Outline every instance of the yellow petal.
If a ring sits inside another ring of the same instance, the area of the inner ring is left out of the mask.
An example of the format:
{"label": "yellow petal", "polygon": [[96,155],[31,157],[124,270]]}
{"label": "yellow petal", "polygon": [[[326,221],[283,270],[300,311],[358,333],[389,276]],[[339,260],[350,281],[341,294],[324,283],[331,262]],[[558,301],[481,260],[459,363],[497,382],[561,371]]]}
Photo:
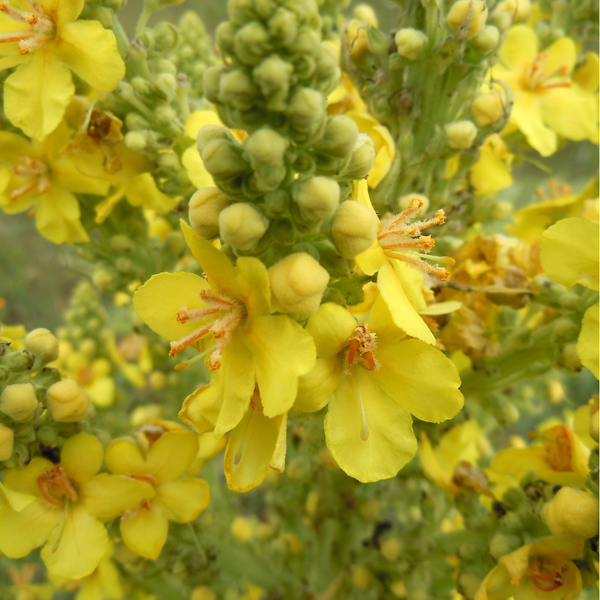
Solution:
{"label": "yellow petal", "polygon": [[548,277],[567,287],[574,285],[578,283],[593,290],[599,290],[598,266],[599,262],[598,256],[599,248],[599,226],[586,219],[573,217],[561,220],[547,229],[541,237],[541,263]]}
{"label": "yellow petal", "polygon": [[599,86],[599,68],[600,66],[598,54],[589,51],[585,56],[585,61],[571,77],[572,81],[585,91],[593,93],[597,91]]}
{"label": "yellow petal", "polygon": [[448,473],[444,471],[438,461],[437,456],[433,449],[430,441],[425,432],[421,432],[419,451],[419,458],[425,474],[427,478],[443,489],[450,489],[451,483],[452,473]]}
{"label": "yellow petal", "polygon": [[85,0],[38,0],[40,5],[42,6],[47,15],[51,16],[52,20],[60,26],[75,21],[80,14],[82,12]]}
{"label": "yellow petal", "polygon": [[490,467],[493,471],[505,474],[519,474],[530,471],[538,473],[549,470],[549,466],[543,456],[543,450],[535,448],[508,448],[498,451],[492,460]]}
{"label": "yellow petal", "polygon": [[502,64],[511,69],[516,70],[523,71],[531,66],[537,56],[538,50],[538,43],[537,36],[533,29],[525,25],[518,25],[510,28],[502,45],[499,53],[499,57]]}
{"label": "yellow petal", "polygon": [[199,110],[192,113],[188,118],[185,125],[185,132],[187,136],[195,140],[201,127],[208,124],[219,125],[223,125],[217,113],[210,110]]}
{"label": "yellow petal", "polygon": [[229,488],[237,492],[246,492],[260,485],[264,480],[268,472],[270,463],[276,446],[280,428],[284,422],[284,417],[280,416],[270,419],[261,412],[251,408],[236,428],[231,432],[225,455],[225,474]]}
{"label": "yellow petal", "polygon": [[[355,375],[342,375],[337,390],[330,402],[324,426],[327,445],[338,464],[346,473],[362,482],[369,482],[394,477],[401,468],[412,459],[417,449],[417,445],[412,428],[411,416],[376,386],[369,374],[359,367],[358,372],[359,389]],[[368,433],[368,438],[364,440],[361,396]]]}
{"label": "yellow petal", "polygon": [[171,481],[186,473],[198,452],[198,442],[196,433],[184,430],[166,432],[154,443],[147,456],[147,464],[148,472],[154,475],[158,482],[162,483]]}
{"label": "yellow petal", "polygon": [[205,187],[213,187],[215,184],[212,177],[205,167],[198,151],[197,147],[194,145],[184,151],[181,160],[191,182],[197,189],[201,189]]}
{"label": "yellow petal", "polygon": [[166,195],[159,190],[153,177],[148,172],[137,175],[126,188],[125,195],[129,203],[134,206],[141,206],[145,209],[153,210],[160,214],[170,211],[178,204],[179,200]]}
{"label": "yellow petal", "polygon": [[15,511],[19,512],[28,506],[33,502],[39,499],[36,496],[14,490],[6,486],[0,482],[0,497],[2,500],[2,506],[7,505]]}
{"label": "yellow petal", "polygon": [[511,173],[504,159],[496,154],[492,149],[483,147],[479,159],[471,169],[469,175],[470,181],[477,195],[494,193],[512,185],[513,181]]}
{"label": "yellow petal", "polygon": [[124,541],[129,548],[134,552],[146,558],[154,560],[158,557],[166,541],[168,532],[168,520],[159,507],[154,504],[142,507],[132,516],[126,516],[121,519],[120,530]]}
{"label": "yellow petal", "polygon": [[346,309],[335,303],[324,303],[318,309],[310,318],[306,326],[306,330],[311,334],[314,340],[318,356],[322,358],[330,358],[335,356],[349,345],[349,339],[354,333],[357,326],[357,322],[354,316]]}
{"label": "yellow petal", "polygon": [[21,558],[28,555],[32,550],[44,544],[57,524],[59,512],[40,500],[36,500],[18,512],[7,506],[0,509],[0,529],[3,533],[0,537],[0,551],[10,558]]}
{"label": "yellow petal", "polygon": [[436,450],[436,454],[441,467],[450,477],[459,461],[463,460],[475,465],[480,454],[477,445],[483,434],[478,422],[474,420],[470,420],[455,426],[443,436]]}
{"label": "yellow petal", "polygon": [[59,58],[82,79],[95,89],[108,92],[114,90],[125,75],[125,65],[118,51],[114,32],[105,30],[98,21],[77,21],[66,24],[59,29],[56,44],[56,51]]}
{"label": "yellow petal", "polygon": [[166,513],[169,519],[184,523],[190,522],[196,519],[199,514],[209,505],[210,499],[209,486],[207,482],[201,479],[190,477],[182,477],[182,478],[159,485],[157,489],[157,497],[164,505],[168,511]]}
{"label": "yellow petal", "polygon": [[386,303],[381,296],[377,297],[370,310],[366,322],[371,332],[375,333],[377,337],[377,345],[380,346],[399,341],[407,336],[405,333],[395,325],[390,311]]}
{"label": "yellow petal", "polygon": [[35,220],[38,231],[47,239],[57,244],[87,242],[89,238],[80,221],[80,207],[77,199],[71,192],[56,186],[51,186],[38,202],[35,211]]}
{"label": "yellow petal", "polygon": [[37,153],[32,143],[23,136],[4,131],[0,131],[0,160],[11,165],[18,163],[21,156],[26,156],[35,157]]}
{"label": "yellow petal", "polygon": [[104,522],[117,517],[126,511],[135,508],[143,501],[154,497],[155,491],[152,485],[123,475],[112,475],[105,472],[94,477],[86,483],[80,485],[80,499],[86,511]]}
{"label": "yellow petal", "polygon": [[83,174],[69,158],[61,158],[52,161],[52,169],[53,179],[56,185],[70,191],[75,193],[100,195],[103,196],[108,193],[111,183]]}
{"label": "yellow petal", "polygon": [[598,129],[598,107],[596,95],[584,91],[576,86],[556,89],[544,95],[540,101],[540,108],[544,122],[557,133],[568,140],[581,141],[587,139],[593,139]]}
{"label": "yellow petal", "polygon": [[386,393],[400,405],[421,420],[438,423],[454,417],[464,405],[464,398],[459,391],[460,379],[453,362],[440,351],[418,340],[404,340],[396,343],[381,345],[374,354],[381,364],[381,368],[369,374]]}
{"label": "yellow petal", "polygon": [[421,312],[428,307],[423,294],[424,280],[424,273],[417,269],[412,267],[401,260],[392,260],[390,262],[396,274],[409,301],[417,312]]}
{"label": "yellow petal", "polygon": [[599,378],[599,305],[595,304],[586,310],[582,322],[582,326],[577,345],[577,353],[583,365],[592,371],[596,378]]}
{"label": "yellow petal", "polygon": [[51,133],[59,124],[75,91],[70,70],[57,58],[52,44],[48,43],[32,54],[30,59],[9,76],[4,85],[4,108],[6,116],[13,125],[20,128],[30,137],[41,140]]}
{"label": "yellow petal", "polygon": [[100,469],[102,465],[104,456],[104,450],[102,444],[98,438],[92,435],[85,433],[80,433],[67,440],[61,452],[61,465],[70,480],[79,483],[85,482],[91,479]]}
{"label": "yellow petal", "polygon": [[130,441],[122,439],[118,439],[112,441],[107,450],[105,460],[107,468],[114,474],[141,474],[146,473],[145,461],[139,448]]}
{"label": "yellow petal", "polygon": [[562,67],[566,67],[569,74],[573,71],[577,60],[577,51],[575,43],[570,37],[564,37],[557,40],[553,43],[545,50],[547,57],[542,70],[543,73],[550,73]]}
{"label": "yellow petal", "polygon": [[[179,416],[180,420],[188,425],[195,431],[200,434],[213,431],[218,418],[222,402],[220,385],[216,381],[214,374],[210,384],[197,389],[184,400]],[[221,435],[214,438],[219,440]]]}
{"label": "yellow petal", "polygon": [[246,326],[246,336],[248,347],[251,352],[256,371],[256,382],[258,386],[265,416],[272,418],[287,412],[292,406],[296,397],[298,384],[298,377],[307,373],[312,367],[316,359],[316,349],[311,335],[296,322],[284,315],[277,315],[248,319]]}
{"label": "yellow petal", "polygon": [[270,303],[271,297],[269,277],[266,266],[258,259],[251,257],[239,257],[236,263],[239,293],[243,298],[249,314],[256,316],[267,315],[273,312]]}
{"label": "yellow petal", "polygon": [[337,388],[340,374],[339,361],[335,356],[327,359],[317,358],[314,366],[308,373],[300,377],[298,381],[298,391],[296,399],[294,403],[294,408],[306,412],[316,412],[322,409],[327,403]]}
{"label": "yellow petal", "polygon": [[372,275],[378,271],[383,266],[387,263],[387,259],[380,245],[378,239],[374,241],[373,246],[355,258],[356,263],[363,273],[368,275]]}
{"label": "yellow petal", "polygon": [[544,157],[552,155],[557,149],[557,134],[545,124],[542,118],[542,112],[539,102],[539,94],[527,91],[523,91],[515,95],[511,116],[511,122],[514,122],[526,137],[528,143]]}
{"label": "yellow petal", "polygon": [[[274,451],[269,464],[270,468],[275,470],[280,473],[284,472],[287,449],[287,413],[281,416],[281,423],[279,427],[279,432]],[[275,418],[279,420],[279,417]]]}
{"label": "yellow petal", "polygon": [[38,477],[40,477],[45,470],[54,466],[49,460],[38,457],[34,457],[24,469],[13,469],[7,472],[4,478],[4,484],[9,488],[25,494],[40,497],[40,491],[37,482]]}
{"label": "yellow petal", "polygon": [[77,504],[69,504],[65,521],[57,526],[51,534],[41,552],[41,556],[49,572],[70,579],[80,579],[90,574],[98,565],[105,553],[109,542],[107,531],[102,523],[88,514],[84,508]]}
{"label": "yellow petal", "polygon": [[177,319],[178,310],[183,307],[190,309],[201,308],[205,306],[199,295],[201,291],[208,288],[206,281],[201,277],[192,273],[181,272],[176,274],[162,273],[153,276],[142,286],[138,288],[133,298],[133,305],[142,320],[155,332],[170,341],[175,341],[179,340],[196,330],[199,326],[199,322],[192,322],[180,323]]}
{"label": "yellow petal", "polygon": [[89,395],[91,400],[96,406],[103,407],[111,406],[114,402],[116,385],[114,379],[110,376],[103,376],[101,377],[96,377],[92,383],[84,388]]}

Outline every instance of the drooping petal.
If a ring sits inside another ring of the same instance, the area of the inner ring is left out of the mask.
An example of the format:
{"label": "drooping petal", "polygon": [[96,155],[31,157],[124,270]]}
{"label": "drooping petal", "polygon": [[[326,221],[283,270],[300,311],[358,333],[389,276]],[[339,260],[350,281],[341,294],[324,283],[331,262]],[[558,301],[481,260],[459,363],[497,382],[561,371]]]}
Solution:
{"label": "drooping petal", "polygon": [[153,504],[142,506],[133,516],[125,516],[121,519],[120,530],[124,541],[129,548],[137,554],[149,559],[155,560],[159,555],[166,541],[168,533],[168,521],[160,507]]}
{"label": "drooping petal", "polygon": [[418,340],[405,340],[395,343],[383,345],[376,350],[376,357],[381,364],[381,368],[369,374],[383,390],[401,406],[421,420],[437,423],[442,422],[455,416],[464,405],[464,398],[459,391],[460,379],[454,364],[440,351]]}
{"label": "drooping petal", "polygon": [[334,303],[324,303],[318,309],[310,318],[305,329],[312,335],[316,347],[317,355],[322,358],[331,358],[335,356],[349,345],[349,341],[357,326],[357,322],[354,316],[346,308]]}
{"label": "drooping petal", "polygon": [[81,215],[78,200],[71,192],[56,186],[51,186],[37,204],[35,211],[35,218],[36,226],[41,235],[56,244],[71,243],[79,243],[89,241],[89,237],[80,220]]}
{"label": "drooping petal", "polygon": [[167,514],[169,519],[184,523],[191,522],[209,505],[210,499],[209,485],[206,481],[192,477],[181,477],[181,478],[165,483],[159,485],[157,489],[157,498],[162,502],[165,507],[163,511]]}
{"label": "drooping petal", "polygon": [[552,155],[557,149],[557,134],[545,124],[542,117],[542,112],[539,102],[539,95],[533,92],[526,91],[522,91],[515,95],[514,102],[511,114],[511,121],[517,124],[518,127],[526,137],[528,143],[544,157]]}
{"label": "drooping petal", "polygon": [[267,315],[273,312],[270,302],[271,301],[270,282],[266,266],[259,260],[253,257],[239,257],[236,264],[239,292],[244,301],[249,314],[255,316]]}
{"label": "drooping petal", "polygon": [[59,511],[40,500],[36,500],[18,512],[7,506],[0,509],[0,549],[3,554],[10,558],[21,558],[28,555],[32,550],[44,544],[57,524],[59,517]]}
{"label": "drooping petal", "polygon": [[237,492],[246,492],[256,487],[262,483],[267,475],[279,435],[279,431],[285,420],[283,415],[270,419],[261,412],[250,408],[243,419],[235,429],[231,432],[225,455],[225,474],[229,488]]}
{"label": "drooping petal", "polygon": [[317,358],[314,366],[308,373],[300,377],[298,381],[298,391],[296,399],[294,403],[294,408],[306,412],[316,412],[322,409],[327,403],[337,388],[340,374],[339,359],[335,356],[327,359],[321,358]]}
{"label": "drooping petal", "polygon": [[80,579],[90,574],[98,565],[105,553],[109,542],[108,534],[103,524],[91,515],[78,503],[70,503],[67,508],[66,518],[52,532],[41,552],[41,556],[49,572],[70,579]]}
{"label": "drooping petal", "polygon": [[128,440],[120,439],[112,441],[107,450],[105,460],[107,468],[114,474],[138,474],[146,472],[145,460],[141,452],[137,446]]}
{"label": "drooping petal", "polygon": [[160,437],[153,445],[148,453],[146,461],[148,470],[156,479],[160,483],[172,481],[187,472],[198,452],[198,439],[195,433],[185,430],[169,431]]}
{"label": "drooping petal", "polygon": [[153,210],[161,214],[170,211],[180,202],[178,197],[173,198],[161,192],[158,188],[154,179],[150,173],[146,172],[135,176],[126,189],[125,195],[129,203],[134,206],[142,206],[143,208]]}
{"label": "drooping petal", "polygon": [[8,77],[4,85],[4,108],[6,116],[12,124],[22,129],[28,136],[39,140],[43,139],[55,129],[62,119],[67,106],[75,93],[75,89],[70,71],[57,57],[50,42],[32,54],[30,60],[19,66],[15,72]]}
{"label": "drooping petal", "polygon": [[586,310],[582,321],[582,326],[577,345],[577,353],[583,365],[592,371],[596,378],[599,379],[599,305],[597,303]]}
{"label": "drooping petal", "polygon": [[[197,389],[184,400],[179,416],[180,420],[188,425],[199,434],[213,431],[218,418],[222,402],[221,391],[221,387],[215,380],[214,373],[210,384]],[[216,436],[215,440],[220,438],[222,436]]]}
{"label": "drooping petal", "polygon": [[58,30],[56,45],[56,54],[73,72],[95,89],[108,92],[114,90],[125,75],[125,65],[118,51],[115,35],[112,31],[105,30],[99,21],[77,21],[66,24]]}
{"label": "drooping petal", "polygon": [[525,25],[518,25],[510,28],[502,45],[499,52],[499,57],[502,64],[511,69],[523,71],[529,67],[534,61],[538,52],[538,40],[535,31],[531,28]]}
{"label": "drooping petal", "polygon": [[149,500],[154,497],[155,493],[153,486],[148,483],[131,478],[124,475],[114,475],[104,473],[97,475],[87,482],[79,486],[80,496],[82,504],[88,513],[103,521],[107,521],[117,517],[126,511],[135,508],[144,500]]}
{"label": "drooping petal", "polygon": [[246,326],[246,338],[256,370],[256,381],[259,389],[265,416],[272,418],[289,411],[295,401],[298,385],[298,377],[307,373],[312,367],[316,359],[316,349],[311,335],[295,321],[285,315],[277,315],[248,319]]}
{"label": "drooping petal", "polygon": [[92,435],[85,433],[80,433],[68,439],[61,452],[61,465],[69,479],[74,482],[81,483],[88,481],[99,471],[102,465],[104,456],[104,450],[102,444],[98,438]]}

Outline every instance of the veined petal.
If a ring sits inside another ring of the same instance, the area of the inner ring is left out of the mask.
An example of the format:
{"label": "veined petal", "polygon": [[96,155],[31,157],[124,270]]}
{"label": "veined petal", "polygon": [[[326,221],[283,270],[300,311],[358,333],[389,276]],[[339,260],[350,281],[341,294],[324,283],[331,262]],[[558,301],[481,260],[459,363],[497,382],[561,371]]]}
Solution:
{"label": "veined petal", "polygon": [[75,193],[90,194],[105,196],[108,192],[110,187],[110,182],[91,177],[82,173],[69,158],[58,158],[52,162],[52,174],[54,182],[58,186]]}
{"label": "veined petal", "polygon": [[191,182],[197,189],[201,189],[205,187],[213,187],[215,184],[213,179],[209,172],[206,169],[201,158],[197,147],[194,145],[184,151],[181,160]]}
{"label": "veined petal", "polygon": [[0,509],[0,530],[2,534],[0,538],[0,551],[10,558],[21,558],[28,555],[32,550],[44,544],[59,521],[59,511],[40,500],[36,500],[18,512],[7,506]]}
{"label": "veined petal", "polygon": [[168,532],[168,521],[160,507],[153,504],[142,506],[133,516],[126,516],[121,519],[120,529],[123,539],[126,544],[133,552],[146,558],[154,560],[158,557],[166,541]]}
{"label": "veined petal", "polygon": [[207,482],[201,479],[187,476],[166,483],[160,484],[157,488],[157,498],[164,506],[163,512],[167,514],[169,519],[184,523],[190,522],[196,519],[199,514],[209,505],[210,499],[209,486]]}
{"label": "veined petal", "polygon": [[115,35],[112,31],[105,30],[98,21],[77,21],[63,25],[58,31],[56,46],[56,52],[59,58],[74,72],[82,79],[95,89],[108,92],[114,90],[125,75],[125,65],[118,51]]}
{"label": "veined petal", "polygon": [[154,487],[148,483],[131,478],[124,475],[113,475],[106,473],[97,475],[87,482],[79,486],[81,503],[88,513],[103,521],[107,521],[117,517],[125,512],[138,506],[142,501],[149,500],[154,497],[155,493]]}
{"label": "veined petal", "polygon": [[557,149],[557,134],[545,124],[542,118],[542,112],[539,103],[540,99],[539,94],[527,91],[521,91],[515,95],[514,102],[510,118],[527,138],[527,142],[543,156],[546,157],[552,155]]}
{"label": "veined petal", "polygon": [[500,49],[499,56],[501,63],[513,70],[519,70],[523,71],[529,67],[534,61],[538,53],[538,40],[535,31],[531,28],[525,25],[518,25],[510,28]]}
{"label": "veined petal", "polygon": [[36,226],[41,235],[57,244],[87,242],[89,238],[80,220],[80,208],[77,198],[70,192],[53,184],[40,199],[36,206],[35,213]]}
{"label": "veined petal", "polygon": [[378,279],[378,285],[381,296],[386,303],[390,311],[393,320],[396,326],[403,330],[406,334],[424,341],[432,345],[436,343],[435,337],[422,318],[415,309],[406,295],[398,277],[389,261],[379,270]]}
{"label": "veined petal", "polygon": [[85,433],[80,433],[67,440],[61,452],[61,465],[69,479],[78,483],[82,483],[91,479],[100,469],[102,465],[104,456],[104,450],[102,444],[98,438],[92,435]]}
{"label": "veined petal", "polygon": [[261,412],[250,408],[238,426],[231,432],[225,455],[225,474],[229,488],[237,492],[247,492],[261,484],[267,475],[279,435],[279,430],[285,422],[283,415],[270,419]]}
{"label": "veined petal", "polygon": [[270,282],[266,266],[259,260],[253,257],[239,257],[236,264],[239,292],[243,298],[249,314],[256,316],[268,315],[273,312],[270,303],[271,299]]}
{"label": "veined petal", "polygon": [[52,532],[41,552],[41,556],[49,572],[70,579],[80,579],[90,574],[98,565],[105,553],[109,542],[108,534],[103,524],[95,518],[89,515],[81,505],[76,503],[68,505],[66,517],[64,523],[60,523]]}
{"label": "veined petal", "polygon": [[47,43],[31,55],[30,59],[18,67],[16,71],[8,77],[4,85],[4,108],[6,116],[12,124],[22,129],[28,136],[39,140],[43,139],[55,129],[62,119],[67,106],[75,92],[71,74],[69,70],[57,57],[52,43]]}
{"label": "veined petal", "polygon": [[189,309],[201,308],[205,306],[199,295],[201,291],[208,288],[206,281],[201,277],[192,273],[180,272],[175,274],[161,273],[153,276],[135,292],[133,299],[133,304],[137,312],[144,322],[155,332],[170,341],[179,340],[196,330],[199,326],[198,322],[188,321],[181,324],[177,319],[178,309],[185,307]]}
{"label": "veined petal", "polygon": [[[327,446],[340,467],[349,475],[365,483],[392,477],[413,458],[417,449],[417,444],[412,428],[412,421],[409,413],[396,403],[380,389],[362,368],[358,368],[358,376],[350,375],[341,376],[339,386],[330,402],[324,425]],[[362,408],[364,407],[364,420],[368,429],[368,437],[364,440]],[[360,391],[357,384],[357,376],[360,383]]]}
{"label": "veined petal", "polygon": [[595,304],[586,310],[582,322],[582,326],[577,345],[577,353],[583,365],[592,371],[596,378],[599,379],[599,305]]}
{"label": "veined petal", "polygon": [[171,210],[178,204],[179,198],[172,198],[166,195],[159,190],[154,179],[150,173],[146,172],[135,176],[126,189],[125,195],[129,203],[134,206],[141,206],[146,209],[150,209],[162,214]]}
{"label": "veined petal", "polygon": [[153,445],[148,453],[146,460],[148,472],[154,475],[157,481],[161,483],[172,481],[187,472],[198,452],[198,439],[195,433],[185,430],[165,432]]}
{"label": "veined petal", "polygon": [[298,377],[307,373],[312,367],[316,359],[316,349],[311,335],[296,322],[284,315],[277,315],[248,319],[246,326],[246,338],[256,370],[256,379],[265,415],[271,418],[286,412],[291,408],[295,400],[298,386]]}
{"label": "veined petal", "polygon": [[429,422],[440,423],[455,416],[464,405],[464,398],[459,391],[460,379],[454,364],[440,351],[419,340],[404,340],[399,342],[383,345],[376,350],[376,357],[381,364],[381,369],[368,373],[387,394],[401,406],[421,420]]}
{"label": "veined petal", "polygon": [[312,336],[316,347],[317,355],[322,358],[331,358],[335,356],[349,345],[349,341],[357,326],[357,322],[354,316],[346,309],[335,303],[324,303],[318,309],[309,319],[306,329]]}
{"label": "veined petal", "polygon": [[118,439],[112,441],[107,450],[105,460],[107,468],[113,473],[121,475],[132,474],[143,474],[147,472],[144,458],[138,447],[130,441],[122,439]]}
{"label": "veined petal", "polygon": [[296,399],[294,403],[294,408],[306,412],[316,412],[322,409],[327,403],[337,388],[340,374],[340,368],[338,356],[325,359],[323,358],[317,358],[314,367],[306,374],[301,376],[298,381],[298,391]]}

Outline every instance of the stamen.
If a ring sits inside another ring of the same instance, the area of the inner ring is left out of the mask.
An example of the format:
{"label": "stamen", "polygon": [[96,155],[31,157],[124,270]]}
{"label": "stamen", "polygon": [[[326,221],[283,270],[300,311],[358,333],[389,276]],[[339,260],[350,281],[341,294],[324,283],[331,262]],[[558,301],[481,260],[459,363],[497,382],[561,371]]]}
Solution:
{"label": "stamen", "polygon": [[369,435],[369,431],[366,419],[366,415],[358,375],[358,371],[356,371],[355,374],[358,393],[361,410],[361,416],[362,420],[361,431],[360,436],[363,441],[367,441]]}
{"label": "stamen", "polygon": [[191,344],[196,341],[200,339],[209,333],[211,329],[212,325],[207,325],[209,326],[204,326],[197,329],[181,339],[170,343],[171,349],[168,356],[175,356],[178,354]]}
{"label": "stamen", "polygon": [[61,506],[66,500],[65,496],[72,501],[77,500],[78,496],[75,490],[70,483],[61,466],[47,468],[37,480],[38,487],[42,496],[47,502],[53,506]]}
{"label": "stamen", "polygon": [[210,315],[215,314],[222,312],[222,308],[206,308],[188,309],[187,307],[183,307],[178,310],[177,315],[177,321],[183,324],[188,321],[196,321]]}
{"label": "stamen", "polygon": [[[384,250],[384,254],[390,258],[401,260],[414,267],[420,270],[435,276],[441,281],[445,281],[450,278],[450,274],[445,268],[433,266],[416,256],[417,253],[409,254],[399,254],[388,250]],[[448,257],[431,257],[426,254],[426,259],[437,259],[439,258],[448,259],[448,261],[453,261]],[[449,265],[454,263],[447,262]]]}
{"label": "stamen", "polygon": [[216,343],[206,350],[188,361],[183,362],[175,365],[174,370],[178,371],[183,370],[188,367],[192,364],[200,360],[210,353],[216,348]]}
{"label": "stamen", "polygon": [[145,474],[128,474],[130,478],[140,481],[148,483],[153,486],[157,485],[156,484],[156,480],[153,476]]}
{"label": "stamen", "polygon": [[572,83],[569,74],[568,66],[564,64],[557,68],[544,74],[543,68],[548,58],[548,52],[543,52],[538,54],[534,62],[528,71],[525,77],[525,82],[529,89],[538,91],[565,87],[571,87]]}
{"label": "stamen", "polygon": [[533,560],[531,568],[527,568],[527,572],[531,579],[533,584],[541,591],[548,592],[558,589],[563,585],[563,580],[562,573],[564,567],[558,570],[554,567],[550,568],[545,567],[542,557],[535,556]]}
{"label": "stamen", "polygon": [[33,180],[20,187],[13,190],[9,195],[9,200],[13,201],[20,198],[37,187],[39,181]]}

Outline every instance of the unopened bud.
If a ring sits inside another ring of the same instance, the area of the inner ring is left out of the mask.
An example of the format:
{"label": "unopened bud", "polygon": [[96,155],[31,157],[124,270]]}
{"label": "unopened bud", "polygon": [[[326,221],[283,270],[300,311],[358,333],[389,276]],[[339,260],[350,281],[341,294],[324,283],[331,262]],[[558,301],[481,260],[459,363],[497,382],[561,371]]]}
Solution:
{"label": "unopened bud", "polygon": [[495,26],[502,34],[511,27],[512,22],[512,18],[510,14],[503,11],[494,12],[489,19],[489,23]]}
{"label": "unopened bud", "polygon": [[247,542],[253,538],[256,527],[256,521],[248,517],[238,516],[233,519],[230,528],[231,532],[235,539],[241,542]]}
{"label": "unopened bud", "polygon": [[240,70],[235,70],[224,74],[220,77],[219,84],[219,97],[220,101],[233,107],[241,111],[248,111],[253,107],[258,91],[249,76],[244,72]]}
{"label": "unopened bud", "polygon": [[249,251],[253,249],[267,230],[269,225],[269,220],[260,213],[253,205],[246,203],[234,203],[221,211],[218,222],[219,224],[219,232],[222,242],[242,251]]}
{"label": "unopened bud", "polygon": [[373,166],[376,155],[373,141],[367,134],[359,133],[356,140],[349,163],[341,175],[348,179],[360,179],[366,177]]}
{"label": "unopened bud", "polygon": [[78,384],[75,380],[69,378],[61,381],[51,386],[47,391],[48,408],[54,420],[60,422],[73,422],[80,421],[84,416],[89,404],[89,395]]}
{"label": "unopened bud", "polygon": [[191,227],[203,238],[210,239],[219,235],[219,216],[222,211],[231,204],[226,195],[217,188],[204,188],[194,193],[189,202],[189,219]]}
{"label": "unopened bud", "polygon": [[333,219],[331,230],[333,240],[341,255],[345,258],[353,258],[369,249],[373,244],[376,238],[378,224],[377,217],[373,210],[357,201],[346,201],[338,209]]}
{"label": "unopened bud", "polygon": [[143,152],[146,148],[148,143],[146,134],[138,131],[130,131],[125,135],[124,140],[124,144],[130,151],[135,153],[139,153]]}
{"label": "unopened bud", "polygon": [[253,169],[264,167],[274,167],[283,165],[285,153],[289,145],[289,141],[278,133],[268,128],[262,128],[251,134],[247,139],[244,148]]}
{"label": "unopened bud", "polygon": [[276,55],[272,55],[260,63],[253,71],[253,78],[263,95],[267,100],[267,109],[280,112],[286,108],[286,102],[290,86],[290,79],[294,71],[294,66],[289,62],[282,59]]}
{"label": "unopened bud", "polygon": [[323,94],[315,90],[308,88],[302,88],[294,94],[289,104],[286,114],[295,130],[304,133],[313,133],[318,127],[324,118],[326,103],[326,99]]}
{"label": "unopened bud", "polygon": [[395,537],[390,537],[381,542],[380,550],[385,559],[391,562],[395,562],[399,557],[401,553],[402,549],[402,545],[399,539]]}
{"label": "unopened bud", "polygon": [[368,47],[368,43],[367,24],[359,20],[355,19],[347,23],[346,30],[348,49],[351,58],[354,62],[358,62],[361,58],[369,52]]}
{"label": "unopened bud", "polygon": [[217,595],[209,587],[205,586],[201,586],[193,589],[190,600],[217,600]]}
{"label": "unopened bud", "polygon": [[[237,142],[224,139],[215,138],[206,143],[201,151],[201,158],[208,172],[216,179],[229,178],[236,176],[248,170],[249,166],[241,154],[241,147]],[[205,128],[202,128],[198,136],[198,143],[199,149],[202,132]]]}
{"label": "unopened bud", "polygon": [[471,105],[471,111],[476,124],[480,127],[485,127],[498,121],[502,118],[505,113],[506,108],[502,96],[497,91],[492,91],[480,95],[475,98]]}
{"label": "unopened bud", "polygon": [[588,539],[598,534],[599,521],[598,517],[599,503],[589,492],[568,487],[562,487],[551,501],[543,507],[542,516],[553,535],[559,538],[571,538]]}
{"label": "unopened bud", "polygon": [[477,135],[477,127],[470,121],[458,121],[445,126],[445,130],[448,140],[449,146],[454,149],[466,149],[470,148]]}
{"label": "unopened bud", "polygon": [[39,405],[34,387],[31,383],[17,384],[6,386],[0,397],[0,411],[7,415],[16,421],[24,421],[33,414]]}
{"label": "unopened bud", "polygon": [[0,423],[0,461],[4,461],[9,459],[12,456],[14,444],[14,434],[13,430],[6,426]]}
{"label": "unopened bud", "polygon": [[32,353],[26,350],[10,352],[4,354],[1,359],[2,365],[15,372],[23,371],[31,368],[34,363],[34,357]]}
{"label": "unopened bud", "polygon": [[318,151],[333,157],[347,159],[352,151],[356,142],[358,134],[358,126],[351,118],[345,115],[336,115],[328,119],[323,137],[315,147]]}
{"label": "unopened bud", "polygon": [[518,536],[511,534],[501,532],[497,532],[491,539],[489,543],[489,551],[491,555],[495,560],[499,560],[503,556],[519,548],[522,544],[522,539]]}
{"label": "unopened bud", "polygon": [[361,565],[353,565],[351,568],[351,576],[352,584],[356,587],[360,589],[366,589],[370,586],[373,581],[373,574],[365,567]]}
{"label": "unopened bud", "polygon": [[377,28],[379,24],[377,16],[373,8],[369,5],[364,3],[358,5],[353,8],[352,13],[352,17],[367,24]]}
{"label": "unopened bud", "polygon": [[273,306],[278,312],[298,314],[304,316],[308,316],[312,314],[318,309],[324,292],[329,282],[329,274],[313,257],[305,253],[297,253],[288,256],[273,266],[268,270],[271,287]]}
{"label": "unopened bud", "polygon": [[339,184],[335,180],[324,177],[313,177],[301,184],[294,195],[294,199],[299,206],[303,217],[309,220],[316,221],[325,219],[330,217],[334,214],[339,203],[340,195],[340,189]]}
{"label": "unopened bud", "polygon": [[402,56],[409,59],[414,60],[421,55],[428,42],[428,38],[422,31],[412,28],[403,28],[398,31],[395,36],[395,41],[398,48],[398,53]]}
{"label": "unopened bud", "polygon": [[530,0],[502,0],[494,6],[494,13],[501,12],[505,12],[510,15],[513,23],[527,19],[531,13],[532,5]]}
{"label": "unopened bud", "polygon": [[473,46],[483,54],[488,54],[497,48],[500,40],[500,32],[498,28],[492,25],[486,25],[484,28],[472,41]]}
{"label": "unopened bud", "polygon": [[488,12],[486,4],[481,0],[460,0],[451,7],[446,19],[448,25],[452,31],[460,33],[463,38],[469,40],[475,37],[484,28]]}
{"label": "unopened bud", "polygon": [[36,368],[58,359],[59,354],[59,346],[57,338],[47,329],[43,328],[31,330],[24,339],[24,347],[34,355],[36,360]]}

